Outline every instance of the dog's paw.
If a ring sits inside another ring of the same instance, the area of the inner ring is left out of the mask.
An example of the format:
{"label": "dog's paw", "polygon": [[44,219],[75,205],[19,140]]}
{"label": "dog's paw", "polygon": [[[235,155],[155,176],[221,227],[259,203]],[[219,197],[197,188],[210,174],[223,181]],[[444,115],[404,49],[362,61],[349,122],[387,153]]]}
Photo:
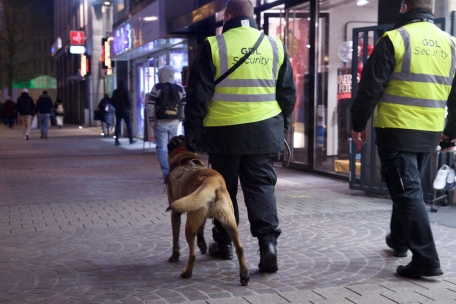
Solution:
{"label": "dog's paw", "polygon": [[240,281],[242,286],[248,286],[248,284],[250,280],[249,274],[248,272],[245,274],[246,273],[242,274],[241,273]]}
{"label": "dog's paw", "polygon": [[192,276],[192,272],[190,272],[186,270],[185,270],[181,273],[181,277],[184,278],[190,278]]}

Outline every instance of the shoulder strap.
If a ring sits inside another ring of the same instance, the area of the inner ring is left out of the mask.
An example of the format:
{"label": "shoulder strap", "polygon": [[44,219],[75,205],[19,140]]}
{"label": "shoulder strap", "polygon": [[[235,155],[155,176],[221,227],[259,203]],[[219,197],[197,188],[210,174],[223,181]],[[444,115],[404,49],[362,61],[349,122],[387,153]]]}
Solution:
{"label": "shoulder strap", "polygon": [[263,39],[265,35],[263,34],[265,33],[261,33],[260,37],[259,37],[254,46],[251,52],[246,53],[241,59],[222,75],[217,79],[215,81],[215,86],[217,85],[223,80],[227,77],[238,68],[241,64],[245,62],[245,60],[249,57],[251,53],[255,52]]}

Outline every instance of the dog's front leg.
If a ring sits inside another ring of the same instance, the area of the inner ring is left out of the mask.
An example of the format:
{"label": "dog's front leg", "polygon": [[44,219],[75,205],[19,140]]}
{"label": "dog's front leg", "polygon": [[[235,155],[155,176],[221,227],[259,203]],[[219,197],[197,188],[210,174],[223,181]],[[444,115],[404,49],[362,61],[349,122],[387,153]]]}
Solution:
{"label": "dog's front leg", "polygon": [[173,249],[172,254],[168,260],[170,262],[177,262],[179,261],[180,251],[179,238],[181,222],[181,213],[179,213],[172,211],[171,216],[172,227],[173,241]]}

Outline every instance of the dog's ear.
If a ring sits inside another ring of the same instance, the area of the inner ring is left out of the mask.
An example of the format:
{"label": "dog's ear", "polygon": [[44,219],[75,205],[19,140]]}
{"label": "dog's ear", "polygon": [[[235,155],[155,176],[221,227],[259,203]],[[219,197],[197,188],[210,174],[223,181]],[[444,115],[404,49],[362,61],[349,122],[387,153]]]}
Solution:
{"label": "dog's ear", "polygon": [[184,142],[185,138],[185,137],[181,135],[179,136],[174,136],[170,141],[167,146],[169,152],[175,149],[183,142]]}

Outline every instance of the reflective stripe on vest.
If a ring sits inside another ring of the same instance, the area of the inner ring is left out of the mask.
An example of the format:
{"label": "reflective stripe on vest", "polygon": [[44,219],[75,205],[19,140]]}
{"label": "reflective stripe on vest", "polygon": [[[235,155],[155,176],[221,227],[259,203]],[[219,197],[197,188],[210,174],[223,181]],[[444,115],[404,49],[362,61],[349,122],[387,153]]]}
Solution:
{"label": "reflective stripe on vest", "polygon": [[440,132],[443,128],[446,102],[450,92],[456,70],[455,42],[453,37],[442,31],[432,24],[427,22],[419,22],[406,25],[398,29],[385,33],[390,39],[394,47],[396,65],[382,97],[374,112],[374,127],[383,128],[396,128]]}
{"label": "reflective stripe on vest", "polygon": [[[213,96],[208,105],[208,112],[203,122],[204,126],[224,126],[256,122],[270,118],[279,114],[281,110],[276,100],[276,87],[279,68],[283,62],[284,58],[283,46],[274,38],[266,36],[260,44],[256,52],[252,53],[243,64],[215,87]],[[221,35],[208,38],[211,48],[213,62],[216,68],[216,78],[223,74],[254,45],[260,34],[258,30],[248,27],[233,28]]]}

